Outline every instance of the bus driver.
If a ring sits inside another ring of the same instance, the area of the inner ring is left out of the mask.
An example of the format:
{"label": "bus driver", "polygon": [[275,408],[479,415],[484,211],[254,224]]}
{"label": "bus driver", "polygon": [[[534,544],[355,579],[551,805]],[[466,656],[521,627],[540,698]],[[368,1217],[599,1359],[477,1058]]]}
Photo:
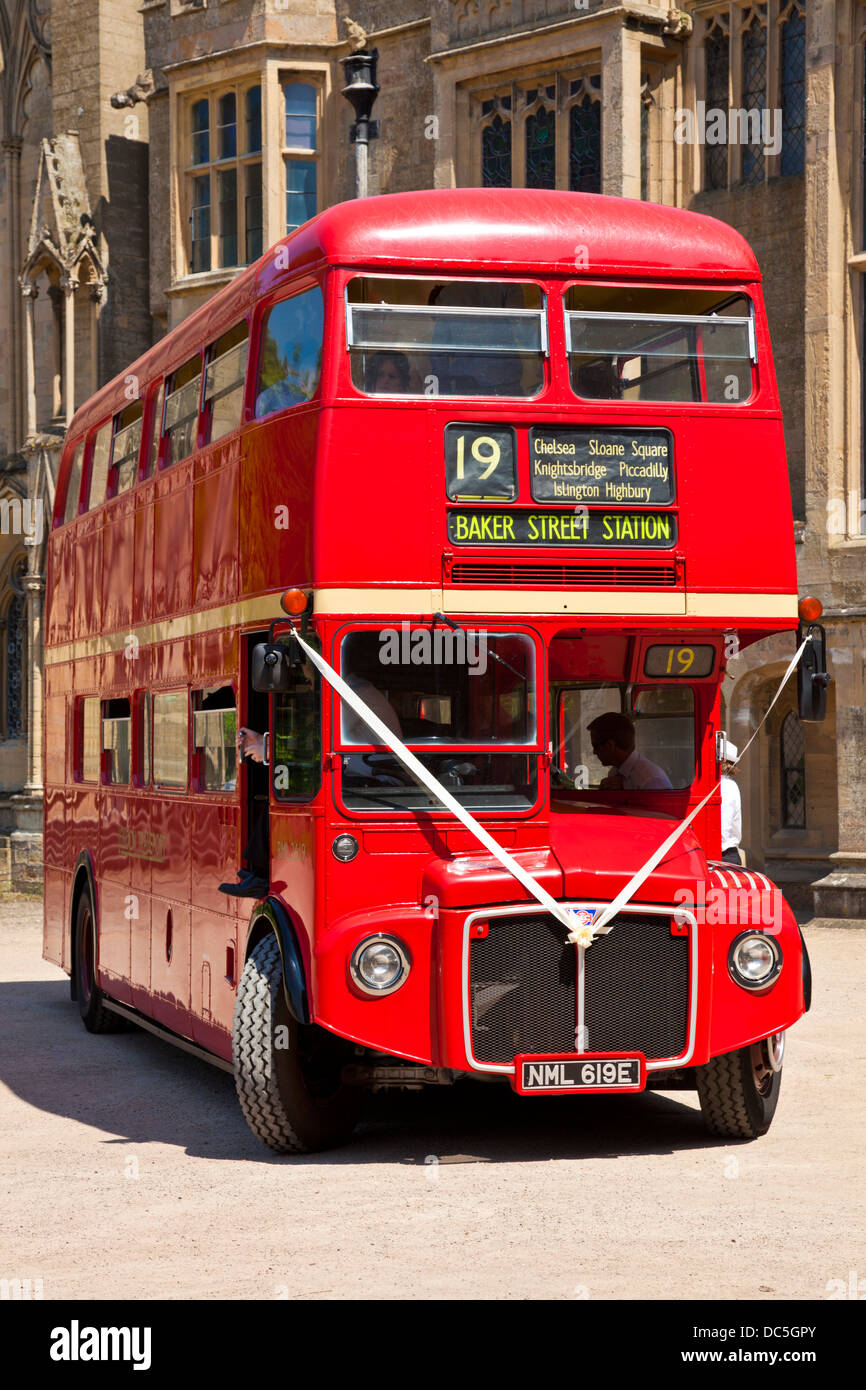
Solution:
{"label": "bus driver", "polygon": [[664,790],[672,788],[672,783],[662,768],[637,752],[635,748],[635,731],[633,721],[624,713],[608,712],[597,717],[586,727],[592,742],[593,752],[603,765],[614,770],[599,783],[600,789],[645,790]]}

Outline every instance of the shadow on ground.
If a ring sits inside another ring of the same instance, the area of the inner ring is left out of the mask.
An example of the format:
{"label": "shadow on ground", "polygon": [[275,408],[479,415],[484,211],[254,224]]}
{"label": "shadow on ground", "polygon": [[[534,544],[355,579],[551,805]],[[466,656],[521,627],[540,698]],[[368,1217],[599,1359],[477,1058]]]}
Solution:
{"label": "shadow on ground", "polygon": [[38,1109],[105,1131],[107,1144],[165,1143],[180,1146],[191,1156],[256,1162],[319,1165],[449,1162],[535,1162],[559,1159],[614,1158],[629,1154],[658,1154],[730,1144],[707,1134],[691,1093],[648,1093],[633,1097],[520,1098],[507,1085],[472,1082],[415,1092],[393,1092],[369,1097],[366,1113],[352,1142],[344,1148],[317,1155],[287,1158],[271,1154],[248,1130],[240,1112],[231,1077],[142,1030],[92,1036],[82,1027],[66,981],[27,981],[0,985],[4,1045],[0,1054],[0,1078],[18,1097]]}

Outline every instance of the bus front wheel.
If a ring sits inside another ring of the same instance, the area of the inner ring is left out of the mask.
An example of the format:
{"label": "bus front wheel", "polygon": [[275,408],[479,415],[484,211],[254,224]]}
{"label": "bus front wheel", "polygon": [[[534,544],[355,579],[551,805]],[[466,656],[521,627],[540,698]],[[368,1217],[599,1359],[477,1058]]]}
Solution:
{"label": "bus front wheel", "polygon": [[238,988],[233,1027],[233,1058],[237,1093],[247,1124],[262,1142],[278,1153],[310,1153],[340,1144],[350,1136],[358,1120],[361,1104],[360,1090],[343,1084],[342,1067],[351,1060],[346,1045],[316,1025],[300,1025],[292,1016],[286,1003],[282,979],[282,962],[276,938],[270,934],[255,946],[245,965]]}
{"label": "bus front wheel", "polygon": [[86,1028],[93,1033],[108,1033],[120,1031],[123,1025],[122,1018],[103,1007],[103,992],[98,988],[96,972],[97,951],[96,920],[90,890],[89,886],[82,891],[77,904],[75,924],[75,947],[74,964],[78,1005],[81,1018]]}
{"label": "bus front wheel", "polygon": [[784,1033],[778,1033],[753,1045],[713,1058],[706,1064],[696,1068],[697,1089],[704,1119],[709,1129],[717,1135],[734,1138],[754,1138],[768,1132],[777,1105],[781,1084],[782,1060],[784,1049]]}

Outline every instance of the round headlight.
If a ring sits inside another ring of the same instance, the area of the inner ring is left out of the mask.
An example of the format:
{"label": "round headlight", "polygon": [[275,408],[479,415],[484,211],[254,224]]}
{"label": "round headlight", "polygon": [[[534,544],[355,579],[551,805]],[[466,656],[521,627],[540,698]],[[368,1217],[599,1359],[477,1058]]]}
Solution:
{"label": "round headlight", "polygon": [[782,965],[782,954],[778,942],[762,933],[750,932],[740,935],[732,944],[729,954],[729,971],[736,982],[746,989],[764,989],[774,982],[780,973]]}
{"label": "round headlight", "polygon": [[355,836],[349,833],[343,833],[336,836],[332,843],[332,853],[341,862],[349,862],[355,858],[359,849],[359,844]]}
{"label": "round headlight", "polygon": [[380,995],[391,993],[401,986],[408,974],[409,964],[405,950],[396,939],[382,936],[365,938],[354,950],[350,962],[350,972],[357,986],[367,994]]}

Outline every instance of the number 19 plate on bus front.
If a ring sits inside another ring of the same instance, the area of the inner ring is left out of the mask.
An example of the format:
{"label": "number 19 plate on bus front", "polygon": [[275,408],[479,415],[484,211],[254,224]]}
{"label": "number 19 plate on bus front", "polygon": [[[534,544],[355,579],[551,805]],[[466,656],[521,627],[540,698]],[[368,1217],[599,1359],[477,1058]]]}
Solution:
{"label": "number 19 plate on bus front", "polygon": [[643,1053],[570,1053],[569,1054],[521,1055],[515,1057],[515,1069],[512,1081],[514,1090],[522,1095],[600,1092],[636,1092],[644,1089],[646,1082],[646,1062]]}

